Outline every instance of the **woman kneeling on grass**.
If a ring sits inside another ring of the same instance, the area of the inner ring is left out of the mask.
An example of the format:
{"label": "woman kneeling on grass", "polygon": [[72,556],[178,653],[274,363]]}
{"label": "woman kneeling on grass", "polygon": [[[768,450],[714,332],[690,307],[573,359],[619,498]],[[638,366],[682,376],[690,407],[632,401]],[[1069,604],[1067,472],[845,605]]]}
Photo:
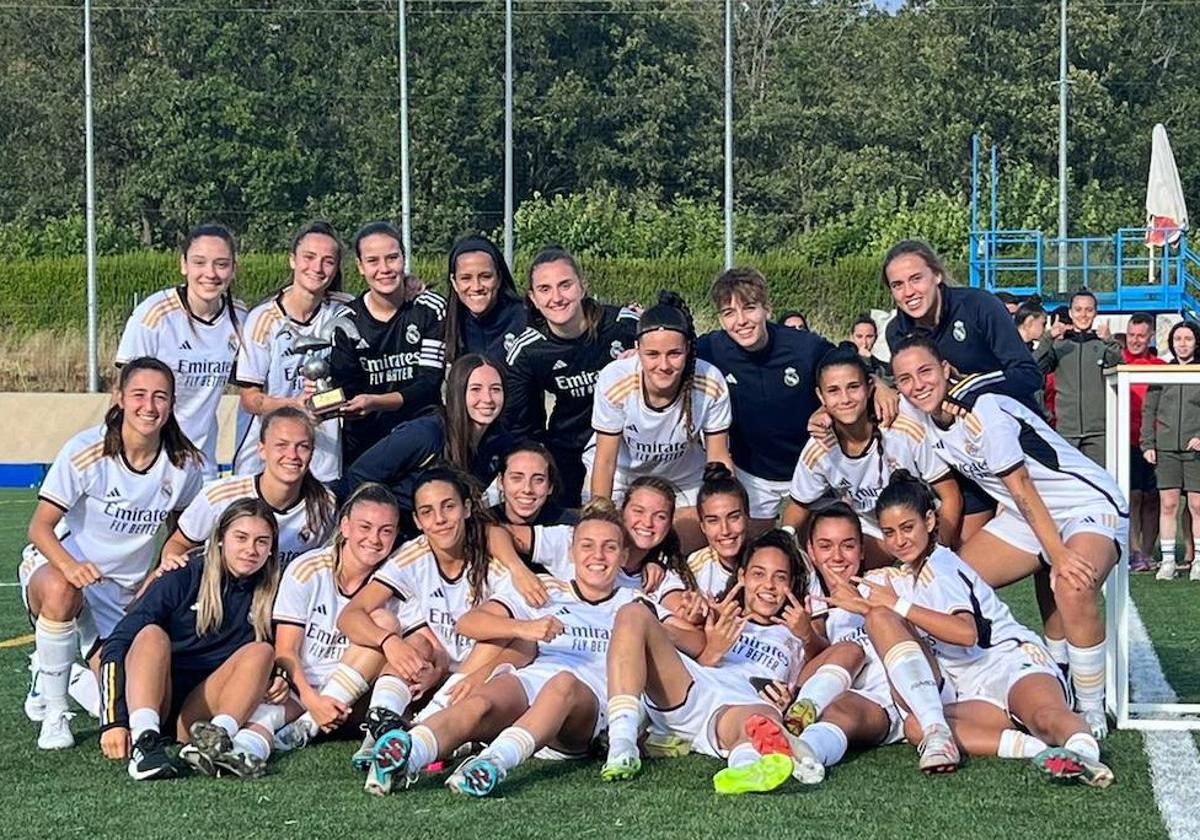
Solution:
{"label": "woman kneeling on grass", "polygon": [[807,784],[821,781],[824,768],[803,744],[789,742],[777,707],[760,698],[752,681],[790,683],[799,673],[814,633],[800,601],[806,590],[806,566],[790,533],[772,529],[755,540],[741,561],[727,591],[706,623],[704,648],[696,661],[680,653],[669,637],[665,624],[688,630],[687,623],[671,616],[664,623],[639,606],[622,608],[616,620],[608,660],[608,698],[609,752],[601,777],[608,781],[631,779],[641,770],[638,741],[643,694],[653,729],[689,740],[694,751],[729,761],[713,780],[716,792],[732,794],[773,790],[792,776]]}
{"label": "woman kneeling on grass", "polygon": [[1100,762],[1100,749],[1084,718],[1069,708],[1067,682],[1036,634],[1019,623],[989,585],[954,552],[936,543],[935,497],[928,486],[902,470],[895,473],[877,502],[876,513],[887,549],[902,565],[881,583],[866,578],[869,594],[864,599],[872,610],[879,608],[896,613],[920,633],[957,689],[957,702],[946,709],[958,742],[971,754],[1032,758],[1038,769],[1052,779],[1106,788],[1113,780],[1112,771]]}
{"label": "woman kneeling on grass", "polygon": [[[270,508],[257,498],[238,500],[223,512],[208,542],[204,562],[193,562],[154,581],[113,630],[102,649],[102,743],[132,737],[133,748],[128,770],[134,780],[171,778],[180,771],[164,749],[172,739],[163,735],[162,728],[174,726],[176,739],[185,743],[179,757],[191,766],[212,776],[223,770],[239,776],[260,776],[265,768],[254,743],[241,728],[269,690],[275,657],[271,641],[271,613],[279,578],[276,520]],[[276,679],[270,686],[272,696],[286,692],[286,683]]]}
{"label": "woman kneeling on grass", "polygon": [[551,599],[542,607],[530,607],[511,586],[503,587],[457,622],[458,632],[479,642],[529,641],[537,644],[537,658],[523,667],[502,666],[471,695],[407,732],[400,729],[384,735],[377,744],[376,764],[384,774],[403,773],[411,777],[441,757],[450,757],[456,747],[471,740],[491,741],[481,754],[466,761],[445,781],[451,791],[478,797],[489,795],[512,770],[545,746],[559,757],[582,757],[605,726],[606,687],[605,658],[617,611],[629,604],[653,619],[657,610],[634,588],[618,588],[617,579],[628,550],[622,520],[608,500],[597,499],[586,505],[570,546],[573,569],[569,579],[544,578]]}

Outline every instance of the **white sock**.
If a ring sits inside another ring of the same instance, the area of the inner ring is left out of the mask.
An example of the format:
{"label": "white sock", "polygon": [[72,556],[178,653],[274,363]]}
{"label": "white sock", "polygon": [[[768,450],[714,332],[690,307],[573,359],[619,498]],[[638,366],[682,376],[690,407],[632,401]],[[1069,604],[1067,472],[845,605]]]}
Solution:
{"label": "white sock", "polygon": [[1069,644],[1070,677],[1079,709],[1095,709],[1103,707],[1105,686],[1105,644],[1101,643],[1084,649]]}
{"label": "white sock", "polygon": [[727,763],[730,768],[736,768],[748,766],[753,764],[761,758],[761,754],[756,750],[750,742],[742,742],[735,745],[729,752],[727,759]]}
{"label": "white sock", "polygon": [[444,710],[449,707],[448,698],[448,692],[453,686],[466,677],[464,673],[451,674],[417,715],[415,719],[417,723],[424,723],[435,714]]}
{"label": "white sock", "polygon": [[93,717],[99,718],[99,684],[93,671],[85,665],[73,664],[70,671],[68,691],[71,698]]}
{"label": "white sock", "polygon": [[1193,563],[1196,563],[1195,558],[1200,556],[1200,538],[1193,536]]}
{"label": "white sock", "polygon": [[848,747],[848,737],[841,728],[830,722],[822,721],[805,728],[799,739],[809,746],[824,766],[828,767],[838,763],[844,756]]}
{"label": "white sock", "polygon": [[400,677],[391,675],[383,675],[377,679],[370,700],[370,706],[386,708],[398,715],[403,715],[412,699],[411,691],[407,685]]}
{"label": "white sock", "polygon": [[1053,661],[1062,668],[1068,667],[1069,661],[1068,644],[1065,638],[1057,639],[1046,637],[1046,647]]}
{"label": "white sock", "polygon": [[893,687],[915,717],[923,732],[936,724],[947,726],[937,680],[918,642],[907,640],[894,645],[884,656],[885,668]]}
{"label": "white sock", "polygon": [[506,772],[510,771],[532,756],[536,749],[536,742],[532,734],[518,726],[510,726],[501,732],[497,737],[480,755],[491,760]]}
{"label": "white sock", "polygon": [[1033,758],[1048,747],[1046,743],[1032,735],[1013,729],[1005,729],[1001,734],[997,755],[1001,758],[1026,759]]}
{"label": "white sock", "polygon": [[260,733],[252,729],[241,729],[232,737],[234,750],[253,756],[265,761],[269,758],[271,750],[271,742]]}
{"label": "white sock", "polygon": [[1100,762],[1100,750],[1097,740],[1089,733],[1076,733],[1068,738],[1063,747],[1093,762]]}
{"label": "white sock", "polygon": [[333,698],[347,706],[352,706],[368,691],[369,686],[365,678],[355,669],[345,664],[339,664],[332,673],[321,688],[319,694]]}
{"label": "white sock", "polygon": [[68,688],[72,665],[78,656],[76,624],[74,620],[64,622],[54,621],[39,615],[35,623],[35,642],[41,676],[41,688],[48,716],[66,711],[68,707]]}
{"label": "white sock", "polygon": [[1161,539],[1160,544],[1162,564],[1171,566],[1175,566],[1176,541],[1173,539]]}
{"label": "white sock", "polygon": [[626,694],[610,697],[607,704],[607,715],[609,739],[608,756],[610,760],[631,756],[638,756],[638,736],[641,720],[641,704],[638,697]]}
{"label": "white sock", "polygon": [[409,756],[407,768],[410,773],[420,771],[437,760],[440,748],[435,733],[425,725],[418,725],[408,732],[411,739],[411,751]]}
{"label": "white sock", "polygon": [[241,727],[239,723],[231,716],[226,714],[218,714],[211,719],[210,723],[225,730],[231,739],[235,736]]}
{"label": "white sock", "polygon": [[843,693],[850,688],[853,679],[845,668],[836,664],[826,664],[819,667],[815,673],[799,687],[798,698],[810,700],[814,705],[819,716],[827,706]]}
{"label": "white sock", "polygon": [[136,741],[145,731],[160,732],[161,721],[158,710],[149,708],[139,708],[131,711],[128,718],[132,741]]}

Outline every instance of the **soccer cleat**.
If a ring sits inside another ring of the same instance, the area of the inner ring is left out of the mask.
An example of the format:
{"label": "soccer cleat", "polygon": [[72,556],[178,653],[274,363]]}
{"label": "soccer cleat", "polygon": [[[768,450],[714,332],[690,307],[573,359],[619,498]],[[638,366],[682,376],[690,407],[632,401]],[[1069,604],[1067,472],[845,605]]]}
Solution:
{"label": "soccer cleat", "polygon": [[774,720],[763,715],[752,715],[745,723],[744,730],[754,749],[762,755],[773,754],[785,754],[793,760],[792,776],[805,785],[818,784],[824,780],[825,774],[824,766],[809,746]]}
{"label": "soccer cleat", "polygon": [[1153,567],[1153,562],[1151,557],[1143,552],[1139,551],[1134,551],[1130,559],[1129,570],[1132,573],[1143,573],[1151,571]]}
{"label": "soccer cleat", "polygon": [[646,737],[643,746],[646,756],[653,758],[675,758],[687,755],[691,752],[691,740],[674,734],[650,732]]}
{"label": "soccer cleat", "polygon": [[68,711],[64,710],[59,712],[47,711],[42,721],[37,744],[38,748],[44,750],[56,750],[67,749],[75,746],[75,740],[71,731],[69,722],[74,715]]}
{"label": "soccer cleat", "polygon": [[411,738],[408,733],[400,729],[395,729],[382,734],[375,742],[364,789],[367,793],[380,796],[387,795],[393,789],[395,774],[405,775],[408,759],[411,752]]}
{"label": "soccer cleat", "polygon": [[30,677],[28,690],[24,703],[24,711],[28,719],[33,722],[42,722],[45,717],[45,701],[40,691],[41,676],[39,663],[36,651],[29,656],[29,667]]}
{"label": "soccer cleat", "polygon": [[372,707],[367,710],[364,722],[361,727],[365,734],[361,745],[352,758],[352,763],[356,770],[365,772],[369,769],[375,756],[374,750],[376,742],[384,733],[404,727],[401,716],[384,707]]}
{"label": "soccer cleat", "polygon": [[303,715],[274,733],[273,738],[273,750],[278,753],[285,753],[302,748],[319,734],[319,727],[307,716]]}
{"label": "soccer cleat", "polygon": [[1101,707],[1088,708],[1080,709],[1080,713],[1094,738],[1098,741],[1104,739],[1108,733],[1108,722],[1105,710]]}
{"label": "soccer cleat", "polygon": [[951,732],[947,726],[940,724],[934,724],[927,729],[918,748],[920,770],[926,774],[955,772],[961,761],[960,752]]}
{"label": "soccer cleat", "polygon": [[196,772],[207,776],[214,777],[218,776],[217,768],[213,761],[193,744],[184,744],[178,752],[178,759]]}
{"label": "soccer cleat", "polygon": [[1105,788],[1113,783],[1114,776],[1110,768],[1100,762],[1089,760],[1074,751],[1059,747],[1051,747],[1041,752],[1033,759],[1033,763],[1040,773],[1053,782],[1072,784],[1082,784],[1094,787]]}
{"label": "soccer cleat", "polygon": [[792,776],[793,764],[791,757],[780,753],[765,754],[752,764],[741,767],[727,767],[718,772],[713,778],[714,789],[718,794],[733,795],[757,792],[767,792],[780,786]]}
{"label": "soccer cleat", "polygon": [[131,778],[138,781],[172,778],[178,776],[178,769],[167,754],[166,747],[168,740],[158,732],[147,730],[142,732],[133,745],[128,767],[128,772]]}
{"label": "soccer cleat", "polygon": [[816,706],[811,700],[804,698],[799,698],[792,703],[785,712],[783,718],[786,729],[793,735],[799,736],[805,728],[815,723],[818,717]]}
{"label": "soccer cleat", "polygon": [[241,778],[261,778],[266,772],[266,763],[263,759],[239,750],[229,750],[214,758],[213,762],[219,775],[224,771]]}
{"label": "soccer cleat", "polygon": [[618,756],[607,760],[601,771],[602,780],[608,782],[633,780],[641,771],[641,761],[639,756],[635,754]]}
{"label": "soccer cleat", "polygon": [[203,769],[189,759],[189,763],[209,775],[219,775],[218,758],[233,751],[232,739],[224,729],[207,721],[196,721],[189,728],[190,739],[199,754],[194,760],[204,765],[209,769]]}
{"label": "soccer cleat", "polygon": [[505,776],[505,771],[498,765],[486,757],[477,756],[467,760],[454,771],[446,780],[446,785],[451,791],[475,797],[484,797],[492,793]]}
{"label": "soccer cleat", "polygon": [[1160,565],[1155,575],[1155,580],[1170,580],[1174,578],[1176,573],[1176,564],[1172,561],[1163,561]]}

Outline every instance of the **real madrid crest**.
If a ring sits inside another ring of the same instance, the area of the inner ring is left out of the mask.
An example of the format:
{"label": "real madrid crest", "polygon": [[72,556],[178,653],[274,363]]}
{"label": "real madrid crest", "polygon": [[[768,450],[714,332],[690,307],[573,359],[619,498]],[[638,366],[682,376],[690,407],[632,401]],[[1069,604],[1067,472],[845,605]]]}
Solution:
{"label": "real madrid crest", "polygon": [[794,367],[789,366],[785,368],[783,376],[784,383],[789,387],[796,387],[800,381],[800,376]]}
{"label": "real madrid crest", "polygon": [[614,359],[618,358],[624,351],[624,345],[619,341],[613,341],[610,346],[610,356]]}
{"label": "real madrid crest", "polygon": [[420,341],[420,332],[415,324],[410,324],[406,329],[405,335],[407,343],[414,344],[418,344]]}
{"label": "real madrid crest", "polygon": [[510,332],[511,333],[506,333],[503,339],[503,347],[506,354],[510,353],[515,342],[516,338],[514,334]]}
{"label": "real madrid crest", "polygon": [[953,322],[952,330],[952,334],[955,340],[959,342],[964,342],[966,339],[967,331],[965,325],[962,320],[957,320]]}

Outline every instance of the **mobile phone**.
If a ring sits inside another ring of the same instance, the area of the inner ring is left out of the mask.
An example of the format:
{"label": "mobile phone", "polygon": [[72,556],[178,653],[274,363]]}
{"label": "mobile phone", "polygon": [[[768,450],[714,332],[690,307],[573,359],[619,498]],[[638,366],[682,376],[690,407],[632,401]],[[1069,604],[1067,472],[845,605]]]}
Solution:
{"label": "mobile phone", "polygon": [[774,682],[772,679],[759,677],[750,677],[749,681],[753,688],[759,693],[763,692],[765,688]]}

